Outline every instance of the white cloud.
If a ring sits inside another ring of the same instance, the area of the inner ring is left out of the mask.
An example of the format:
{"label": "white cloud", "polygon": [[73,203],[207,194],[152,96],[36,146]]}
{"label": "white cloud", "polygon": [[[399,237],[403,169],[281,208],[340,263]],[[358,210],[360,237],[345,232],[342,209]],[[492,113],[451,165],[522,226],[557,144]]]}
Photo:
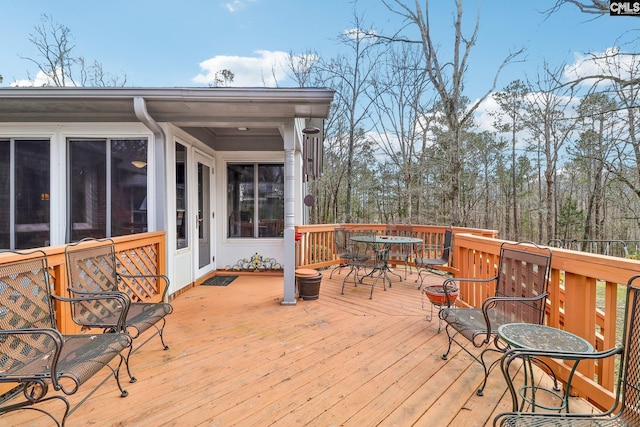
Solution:
{"label": "white cloud", "polygon": [[[638,66],[637,59],[633,55],[621,53],[617,47],[607,48],[604,52],[594,52],[586,55],[578,53],[574,54],[574,62],[563,69],[563,77],[566,81],[570,81],[596,75],[612,76],[624,79],[630,78],[632,74],[636,74]],[[588,79],[582,82],[583,85],[590,85],[595,83],[595,79]],[[608,84],[605,80],[602,84]]]}
{"label": "white cloud", "polygon": [[250,3],[256,1],[254,0],[234,0],[231,2],[225,3],[225,7],[229,12],[234,13],[239,11],[247,7],[247,3]]}
{"label": "white cloud", "polygon": [[233,82],[229,85],[235,87],[275,87],[287,78],[286,70],[289,53],[278,51],[257,50],[256,57],[248,57],[219,55],[201,62],[199,65],[202,71],[191,80],[195,83],[209,85],[215,82],[216,74],[222,70],[228,70],[232,72],[234,76]]}
{"label": "white cloud", "polygon": [[356,27],[354,28],[347,29],[343,31],[343,35],[348,38],[354,40],[360,40],[362,41],[367,39],[374,42],[378,40],[377,33],[373,30],[366,30]]}
{"label": "white cloud", "polygon": [[[47,74],[42,71],[39,71],[34,79],[24,79],[16,80],[9,85],[12,87],[39,87],[54,86],[53,79]],[[70,86],[74,86],[71,83]]]}
{"label": "white cloud", "polygon": [[492,94],[491,94],[482,101],[479,105],[474,114],[475,120],[478,127],[479,131],[485,131],[494,132],[495,130],[493,123],[496,120],[490,114],[494,112],[499,111],[499,107],[497,103]]}

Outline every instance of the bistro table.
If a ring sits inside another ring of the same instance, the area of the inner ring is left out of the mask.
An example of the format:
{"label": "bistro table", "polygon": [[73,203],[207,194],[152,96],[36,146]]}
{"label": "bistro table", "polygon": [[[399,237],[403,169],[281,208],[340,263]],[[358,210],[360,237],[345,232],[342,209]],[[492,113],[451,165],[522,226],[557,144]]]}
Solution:
{"label": "bistro table", "polygon": [[[580,354],[592,353],[594,349],[590,343],[579,336],[563,330],[544,325],[525,323],[510,323],[499,326],[497,335],[513,348],[557,352],[576,355],[571,371],[567,379],[564,394],[559,394],[558,390],[552,390],[539,386],[535,386],[532,367],[532,357],[525,356],[523,361],[524,367],[524,385],[518,390],[522,398],[522,405],[526,402],[530,403],[534,412],[536,407],[545,409],[562,411],[564,409],[569,413],[569,392],[572,379],[580,359]],[[548,393],[560,401],[560,405],[556,407],[546,406],[535,402],[535,392],[538,390]],[[522,410],[521,406],[519,410],[515,398],[513,411]],[[531,398],[527,397],[527,391],[531,390]]]}
{"label": "bistro table", "polygon": [[[381,252],[377,248],[382,247],[384,251],[389,251],[392,246],[399,245],[409,245],[423,243],[422,238],[417,238],[405,236],[395,236],[377,235],[373,236],[367,235],[358,235],[350,237],[350,240],[355,242],[364,243],[371,245],[376,253]],[[390,273],[398,277],[402,282],[402,277],[391,270],[388,263],[388,257],[384,256],[381,268],[380,266],[381,271],[391,288],[392,284],[389,274]],[[371,276],[375,270],[360,279],[360,283],[364,277]]]}

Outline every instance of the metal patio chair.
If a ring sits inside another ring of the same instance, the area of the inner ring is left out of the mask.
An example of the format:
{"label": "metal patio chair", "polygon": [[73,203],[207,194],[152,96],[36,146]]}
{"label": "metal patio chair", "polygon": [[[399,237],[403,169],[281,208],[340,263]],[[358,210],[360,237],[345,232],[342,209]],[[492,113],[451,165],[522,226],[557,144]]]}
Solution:
{"label": "metal patio chair", "polygon": [[[119,307],[119,315],[114,314],[114,323],[123,325],[128,301],[117,295],[83,296],[78,299],[70,299],[51,294],[51,290],[47,257],[43,250],[28,252],[10,252],[21,256],[18,260],[0,265],[0,384],[9,384],[15,387],[0,396],[0,415],[13,411],[28,409],[45,414],[59,426],[64,426],[71,405],[64,395],[72,395],[90,378],[105,367],[109,367],[123,398],[129,393],[120,386],[119,371],[126,358],[121,352],[131,349],[132,339],[127,333],[121,333],[122,327],[110,334],[97,334],[65,335],[58,331],[56,324],[54,302],[94,304],[99,302]],[[50,407],[40,408],[37,404],[56,399],[62,401],[66,407],[60,420],[56,419]],[[49,387],[64,394],[48,395]],[[113,368],[112,360],[120,355],[119,363]]]}
{"label": "metal patio chair", "polygon": [[[73,297],[92,295],[121,295],[129,301],[124,327],[134,340],[141,334],[151,328],[155,328],[165,351],[169,348],[165,343],[163,334],[167,316],[173,311],[172,305],[164,302],[170,281],[165,275],[145,274],[129,256],[116,256],[114,242],[110,239],[100,239],[86,238],[76,243],[68,244],[65,248],[66,265],[68,277],[68,292]],[[114,315],[113,305],[74,303],[72,307],[72,317],[75,323],[88,328],[100,328],[107,332],[119,330],[119,326]]]}
{"label": "metal patio chair", "polygon": [[[409,245],[405,244],[400,245],[394,245],[389,248],[388,261],[392,264],[396,264],[400,261],[404,263],[405,269],[405,281],[411,266],[409,263],[413,257],[415,252],[414,244]],[[412,225],[402,224],[387,224],[386,229],[386,235],[390,236],[413,237],[413,229]]]}
{"label": "metal patio chair", "polygon": [[422,245],[418,248],[415,260],[415,264],[418,270],[418,277],[415,282],[421,281],[418,289],[422,288],[424,277],[422,274],[425,270],[427,271],[432,270],[436,266],[440,266],[449,264],[452,245],[453,232],[450,228],[445,231],[444,238],[441,244],[426,244]]}
{"label": "metal patio chair", "polygon": [[[521,322],[542,324],[544,318],[551,261],[551,250],[534,244],[514,243],[504,242],[501,246],[497,273],[494,277],[486,279],[470,278],[449,278],[442,284],[445,295],[451,287],[462,290],[461,283],[495,283],[493,295],[485,299],[480,308],[442,307],[438,315],[446,324],[445,329],[449,340],[446,352],[441,356],[446,361],[453,343],[457,344],[475,360],[481,364],[484,370],[484,380],[476,392],[481,397],[489,375],[499,359],[488,365],[484,358],[487,352],[505,352],[508,348],[500,340],[497,334],[498,327],[504,324]],[[455,339],[459,336],[463,337],[477,348],[484,348],[478,356],[466,348],[466,342],[459,342]],[[492,268],[488,264],[482,267]]]}
{"label": "metal patio chair", "polygon": [[576,360],[599,360],[615,356],[620,358],[618,379],[614,403],[610,409],[601,413],[545,413],[535,412],[527,413],[514,411],[499,414],[494,420],[494,426],[507,426],[511,427],[530,426],[584,427],[591,426],[611,427],[618,426],[632,427],[640,425],[640,315],[638,311],[640,307],[640,283],[633,284],[640,281],[640,275],[635,275],[628,280],[627,287],[624,329],[622,340],[622,345],[603,351],[586,354],[578,354],[515,349],[506,353],[502,360],[502,369],[512,397],[514,409],[518,407],[517,393],[512,380],[508,372],[508,367],[512,360],[524,357],[539,357],[543,356],[557,359]]}
{"label": "metal patio chair", "polygon": [[345,227],[336,227],[334,230],[334,242],[335,252],[337,256],[341,261],[339,265],[333,268],[329,277],[332,278],[333,273],[337,270],[340,272],[342,268],[347,267],[351,268],[353,263],[359,256],[362,257],[367,255],[363,253],[358,254],[358,246],[349,240],[349,238],[352,234],[351,230]]}

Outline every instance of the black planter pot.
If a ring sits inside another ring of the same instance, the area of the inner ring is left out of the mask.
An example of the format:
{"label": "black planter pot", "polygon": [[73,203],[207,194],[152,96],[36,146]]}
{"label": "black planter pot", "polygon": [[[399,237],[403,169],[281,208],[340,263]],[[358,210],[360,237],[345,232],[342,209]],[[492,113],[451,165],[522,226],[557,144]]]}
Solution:
{"label": "black planter pot", "polygon": [[322,273],[318,273],[315,275],[302,275],[296,274],[296,281],[297,281],[299,297],[304,300],[314,300],[318,299],[319,295],[320,286],[322,278]]}

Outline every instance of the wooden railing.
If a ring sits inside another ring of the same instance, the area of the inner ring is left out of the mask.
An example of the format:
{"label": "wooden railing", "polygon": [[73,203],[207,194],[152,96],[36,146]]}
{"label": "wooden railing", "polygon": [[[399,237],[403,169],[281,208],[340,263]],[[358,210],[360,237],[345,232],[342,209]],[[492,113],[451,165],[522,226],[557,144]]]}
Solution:
{"label": "wooden railing", "polygon": [[[620,339],[623,312],[619,307],[624,305],[624,301],[618,301],[618,289],[625,286],[629,278],[640,271],[640,261],[556,248],[552,248],[552,267],[545,324],[571,332],[588,340],[598,350],[613,348]],[[501,240],[497,239],[495,231],[455,228],[451,265],[446,269],[456,277],[485,278],[496,276]],[[603,409],[608,409],[614,403],[614,386],[616,374],[616,365],[614,359],[598,362],[592,361],[582,361],[572,383],[573,391]],[[297,231],[302,236],[297,243],[296,265],[311,268],[328,267],[339,263],[334,250],[333,237],[334,225],[297,227]],[[493,294],[492,285],[472,282],[461,288],[458,305],[479,307],[484,299]],[[414,234],[427,242],[440,241],[446,227],[414,226]],[[566,381],[570,368],[561,361],[549,360],[550,364],[560,379]],[[358,225],[353,226],[384,232],[385,225]],[[597,308],[596,299],[599,288],[603,294],[601,308]]]}
{"label": "wooden railing", "polygon": [[[125,253],[127,258],[134,264],[139,263],[134,267],[129,265],[129,269],[136,268],[140,271],[149,274],[166,274],[166,257],[165,232],[150,232],[113,238],[117,254]],[[52,291],[55,295],[67,296],[68,281],[65,263],[64,245],[59,245],[40,248],[46,253],[50,272]],[[59,330],[65,334],[73,334],[82,332],[79,326],[72,322],[68,304],[57,303],[56,308],[56,316]],[[18,256],[11,252],[1,252],[0,257],[0,264],[16,260]],[[163,289],[158,289],[158,295],[162,294]]]}
{"label": "wooden railing", "polygon": [[[333,235],[336,224],[327,225],[309,225],[296,227],[296,231],[300,237],[296,244],[296,266],[307,268],[322,268],[337,265],[340,261],[335,252],[335,245]],[[443,241],[444,234],[447,227],[439,226],[413,225],[413,236],[423,239],[425,244],[433,244]],[[462,232],[487,237],[497,237],[497,231],[489,230],[453,227],[454,234]],[[380,234],[385,234],[386,224],[339,224],[354,229],[374,230]]]}

